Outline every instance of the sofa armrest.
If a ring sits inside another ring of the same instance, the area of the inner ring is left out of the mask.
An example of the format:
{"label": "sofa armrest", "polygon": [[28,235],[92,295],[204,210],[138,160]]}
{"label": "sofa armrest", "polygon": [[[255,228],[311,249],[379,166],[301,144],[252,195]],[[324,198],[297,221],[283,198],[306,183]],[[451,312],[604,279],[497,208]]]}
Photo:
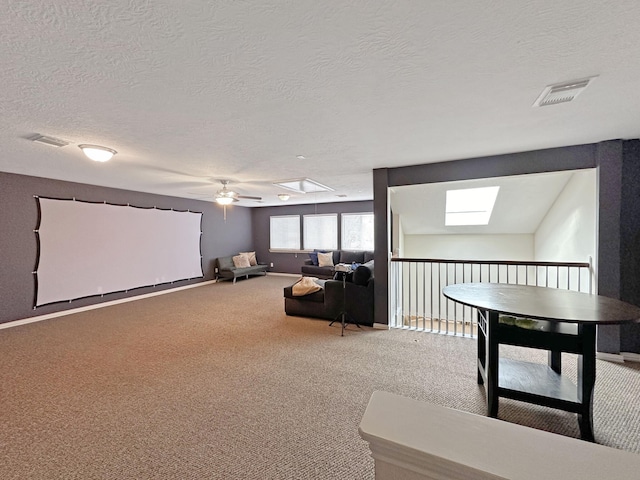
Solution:
{"label": "sofa armrest", "polygon": [[340,280],[326,280],[324,286],[326,294],[333,296],[338,296],[342,297],[344,295],[343,282]]}
{"label": "sofa armrest", "polygon": [[325,308],[327,312],[331,312],[331,317],[335,319],[344,308],[344,296],[345,294],[342,281],[330,280],[326,280],[324,284],[325,295],[324,300]]}

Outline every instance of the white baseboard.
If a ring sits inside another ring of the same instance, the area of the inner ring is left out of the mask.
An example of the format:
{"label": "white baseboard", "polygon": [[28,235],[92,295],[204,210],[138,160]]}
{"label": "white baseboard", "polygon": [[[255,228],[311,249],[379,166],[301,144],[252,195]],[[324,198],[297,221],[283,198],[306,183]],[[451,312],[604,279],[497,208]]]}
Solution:
{"label": "white baseboard", "polygon": [[596,352],[596,358],[602,360],[608,361],[616,363],[624,363],[625,359],[624,358],[621,354],[617,354],[601,352]]}
{"label": "white baseboard", "polygon": [[3,323],[0,324],[0,329],[4,329],[37,322],[81,312],[93,310],[119,304],[134,301],[187,289],[204,286],[215,283],[215,279],[198,283],[178,287],[164,290],[125,298],[87,306],[52,313]]}
{"label": "white baseboard", "polygon": [[640,362],[640,354],[631,352],[622,352],[619,354],[623,357],[625,361],[636,362]]}
{"label": "white baseboard", "polygon": [[276,272],[266,272],[267,275],[272,276],[278,276],[297,277],[301,277],[301,274],[282,273]]}
{"label": "white baseboard", "polygon": [[617,363],[632,362],[636,362],[640,363],[640,354],[631,352],[621,352],[618,354],[599,352],[596,353],[596,358],[602,360],[609,361]]}

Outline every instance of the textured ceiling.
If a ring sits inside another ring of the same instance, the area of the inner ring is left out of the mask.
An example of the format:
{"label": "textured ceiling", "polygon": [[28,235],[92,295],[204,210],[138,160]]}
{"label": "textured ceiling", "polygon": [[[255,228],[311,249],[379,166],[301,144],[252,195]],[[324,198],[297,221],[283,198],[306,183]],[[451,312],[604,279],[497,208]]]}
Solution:
{"label": "textured ceiling", "polygon": [[[191,198],[208,199],[219,189],[216,179],[230,179],[241,194],[264,196],[264,204],[242,201],[247,206],[279,204],[272,181],[308,177],[335,188],[336,192],[292,197],[294,203],[372,199],[372,169],[424,163],[640,136],[640,64],[638,60],[640,4],[637,0],[587,2],[547,0],[462,1],[292,1],[58,0],[52,1],[4,1],[0,7],[0,171],[4,171]],[[599,77],[573,103],[533,109],[532,104],[546,85],[595,75]],[[112,161],[102,165],[87,161],[77,147],[78,143],[96,143],[119,151]],[[73,142],[59,150],[25,140],[36,132]]]}

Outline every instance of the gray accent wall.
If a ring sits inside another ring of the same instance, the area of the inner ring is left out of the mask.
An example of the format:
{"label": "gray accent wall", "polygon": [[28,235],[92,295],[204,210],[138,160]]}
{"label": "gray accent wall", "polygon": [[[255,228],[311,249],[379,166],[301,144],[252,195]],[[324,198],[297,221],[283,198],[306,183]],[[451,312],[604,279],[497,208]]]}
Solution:
{"label": "gray accent wall", "polygon": [[[213,279],[215,258],[253,249],[253,235],[250,209],[236,206],[228,207],[225,223],[222,208],[214,203],[96,186],[0,172],[0,323],[42,315],[148,293]],[[172,284],[141,288],[126,292],[108,294],[103,297],[91,297],[74,301],[43,306],[34,310],[35,281],[33,271],[36,264],[37,244],[34,231],[39,217],[35,196],[58,198],[75,198],[79,200],[133,205],[140,207],[155,207],[164,209],[189,210],[203,213],[201,247],[204,278],[176,282]]]}
{"label": "gray accent wall", "polygon": [[[625,301],[640,306],[640,140],[624,141],[622,150],[621,203],[620,217],[621,231],[620,254],[621,276],[621,293],[620,298]],[[620,352],[640,353],[640,325],[621,325],[620,330]]]}
{"label": "gray accent wall", "polygon": [[[307,253],[293,253],[269,252],[270,236],[270,217],[280,215],[303,215],[333,213],[360,213],[373,212],[373,201],[358,201],[356,202],[342,202],[315,204],[293,205],[287,205],[272,207],[252,207],[252,221],[253,231],[255,235],[254,242],[257,259],[260,263],[269,265],[273,263],[273,268],[268,269],[272,272],[296,274],[301,274],[301,267],[309,257]],[[340,235],[340,219],[338,225],[338,232]]]}

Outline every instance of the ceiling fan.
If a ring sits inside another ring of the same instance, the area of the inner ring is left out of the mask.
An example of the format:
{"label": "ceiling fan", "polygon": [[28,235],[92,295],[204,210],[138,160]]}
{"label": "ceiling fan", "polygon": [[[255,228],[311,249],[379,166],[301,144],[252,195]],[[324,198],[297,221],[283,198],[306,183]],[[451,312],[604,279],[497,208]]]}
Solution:
{"label": "ceiling fan", "polygon": [[216,193],[214,198],[217,203],[223,206],[224,215],[224,219],[226,223],[226,207],[232,203],[240,200],[238,199],[246,199],[259,201],[262,200],[262,197],[240,195],[236,192],[227,188],[230,180],[221,180],[223,188]]}
{"label": "ceiling fan", "polygon": [[240,195],[236,192],[232,190],[228,189],[229,180],[221,180],[222,186],[224,187],[215,194],[215,200],[218,204],[225,205],[229,205],[234,202],[236,202],[240,199],[246,199],[259,201],[262,200],[262,197]]}

